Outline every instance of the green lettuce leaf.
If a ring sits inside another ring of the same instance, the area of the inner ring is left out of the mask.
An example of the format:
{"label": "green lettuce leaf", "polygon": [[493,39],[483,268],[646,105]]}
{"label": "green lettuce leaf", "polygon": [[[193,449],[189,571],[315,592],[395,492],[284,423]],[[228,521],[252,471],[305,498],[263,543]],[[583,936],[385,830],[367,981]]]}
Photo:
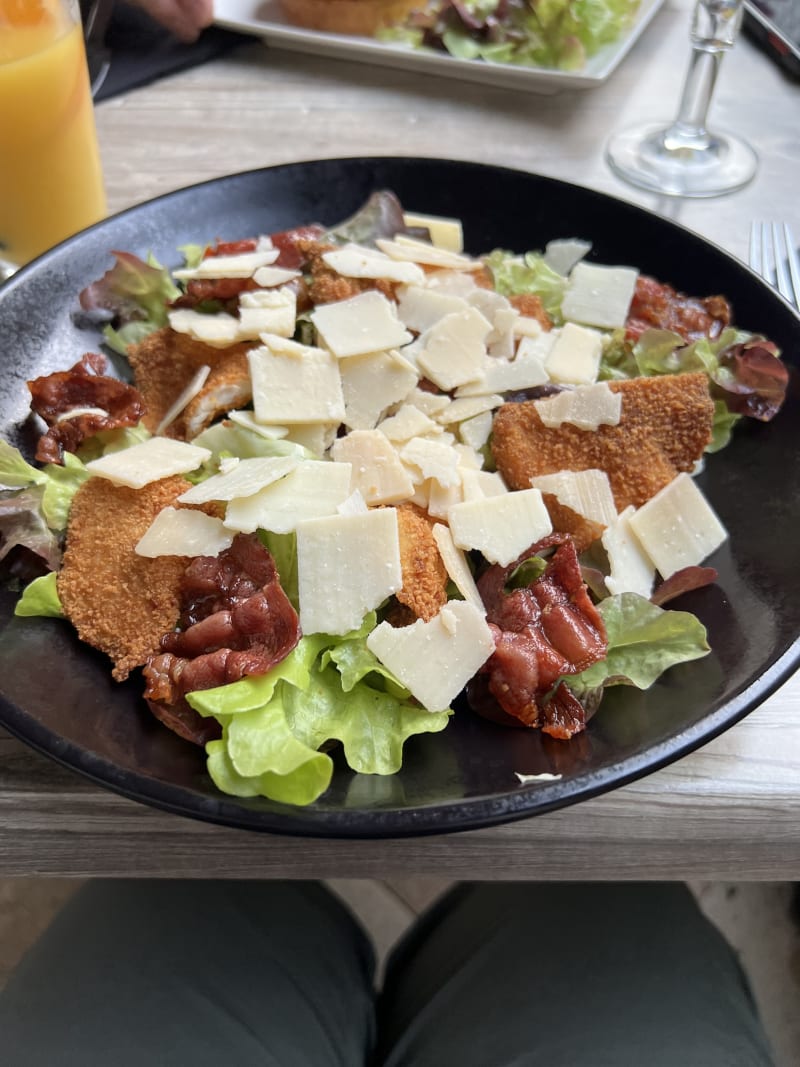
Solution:
{"label": "green lettuce leaf", "polygon": [[19,451],[4,440],[0,438],[0,490],[26,487],[31,485],[43,483],[46,479],[46,475],[39,469],[28,463]]}
{"label": "green lettuce leaf", "polygon": [[362,683],[345,693],[337,670],[331,666],[321,670],[312,671],[311,683],[307,691],[284,690],[287,719],[294,733],[312,747],[317,747],[327,741],[337,740],[342,743],[348,765],[358,773],[393,774],[401,768],[403,744],[410,736],[427,732],[438,732],[447,725],[450,711],[432,713]]}
{"label": "green lettuce leaf", "polygon": [[712,454],[722,449],[730,442],[734,428],[743,416],[729,410],[724,400],[718,399],[714,403],[714,416],[712,426],[712,439],[704,451]]}
{"label": "green lettuce leaf", "polygon": [[215,717],[223,726],[223,738],[207,746],[209,772],[220,789],[241,796],[263,795],[287,803],[310,803],[328,787],[332,770],[330,758],[318,750],[331,741],[341,742],[348,765],[357,773],[391,775],[400,770],[404,742],[413,735],[442,730],[448,722],[450,710],[433,714],[421,709],[366,648],[366,638],[377,623],[377,613],[371,612],[358,630],[342,637],[321,634],[302,637],[294,651],[265,675],[246,678],[228,685],[187,694],[188,703],[202,715]]}
{"label": "green lettuce leaf", "polygon": [[60,531],[66,528],[68,515],[74,496],[78,489],[90,476],[83,462],[71,453],[65,452],[63,456],[63,465],[55,464],[47,464],[42,470],[46,479],[43,483],[42,510],[46,523],[51,530]]}
{"label": "green lettuce leaf", "polygon": [[630,684],[645,690],[669,667],[705,656],[710,651],[705,628],[695,616],[687,612],[661,609],[636,593],[622,593],[601,601],[598,607],[608,633],[608,653],[606,659],[595,664],[573,678],[563,679],[569,684],[585,689],[614,684]]}
{"label": "green lettuce leaf", "polygon": [[57,590],[57,576],[54,571],[35,579],[27,585],[15,607],[15,615],[29,617],[37,616],[63,618],[64,614]]}
{"label": "green lettuce leaf", "polygon": [[530,293],[539,296],[545,309],[558,325],[562,320],[561,305],[567,280],[547,265],[542,254],[533,252],[520,256],[497,248],[483,259],[491,272],[497,291],[506,296]]}
{"label": "green lettuce leaf", "polygon": [[253,777],[243,776],[235,769],[227,748],[227,739],[223,733],[223,738],[208,743],[206,747],[208,773],[221,792],[240,797],[264,796],[283,803],[301,806],[309,804],[319,797],[329,786],[333,771],[333,761],[325,754],[311,751],[308,759],[298,764],[290,773],[284,774],[268,771]]}

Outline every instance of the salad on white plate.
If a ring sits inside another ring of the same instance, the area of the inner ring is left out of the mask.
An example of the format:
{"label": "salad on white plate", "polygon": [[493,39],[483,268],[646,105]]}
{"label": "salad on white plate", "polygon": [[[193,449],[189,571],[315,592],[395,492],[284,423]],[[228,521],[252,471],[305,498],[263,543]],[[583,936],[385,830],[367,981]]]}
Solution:
{"label": "salad on white plate", "polygon": [[595,263],[588,240],[569,238],[535,252],[464,253],[459,221],[410,214],[390,192],[378,192],[356,216],[331,230],[314,224],[279,233],[181,250],[185,263],[175,270],[120,252],[108,273],[82,291],[76,321],[102,331],[105,345],[128,360],[130,382],[110,374],[106,356],[89,352],[76,366],[29,382],[32,410],[45,424],[33,463],[0,440],[0,558],[26,580],[16,614],[65,617],[81,639],[109,656],[116,680],[141,671],[144,699],[162,723],[206,750],[208,773],[222,792],[295,804],[313,803],[330,785],[335,745],[354,772],[387,775],[400,770],[405,743],[418,734],[443,730],[453,714],[481,713],[507,727],[538,729],[565,742],[583,730],[609,685],[648,687],[669,667],[708,654],[705,630],[695,615],[662,607],[676,595],[714,581],[713,556],[728,536],[692,476],[708,454],[724,446],[740,417],[772,418],[781,406],[787,376],[774,344],[734,326],[724,297],[689,297],[627,265]]}

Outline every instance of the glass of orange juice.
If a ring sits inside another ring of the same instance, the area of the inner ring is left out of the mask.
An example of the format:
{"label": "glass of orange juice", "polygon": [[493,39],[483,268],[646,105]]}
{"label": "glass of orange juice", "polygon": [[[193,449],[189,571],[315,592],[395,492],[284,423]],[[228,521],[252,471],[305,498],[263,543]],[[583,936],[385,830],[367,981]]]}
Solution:
{"label": "glass of orange juice", "polygon": [[0,279],[64,239],[105,216],[106,205],[81,20],[77,0],[0,0]]}

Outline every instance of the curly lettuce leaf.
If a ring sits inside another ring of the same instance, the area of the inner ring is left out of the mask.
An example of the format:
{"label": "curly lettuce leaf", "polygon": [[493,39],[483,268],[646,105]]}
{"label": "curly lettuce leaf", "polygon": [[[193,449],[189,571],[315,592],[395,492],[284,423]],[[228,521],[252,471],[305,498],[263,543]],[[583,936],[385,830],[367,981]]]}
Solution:
{"label": "curly lettuce leaf", "polygon": [[50,572],[31,581],[25,588],[15,607],[15,615],[27,617],[45,617],[64,618],[64,613],[57,590],[57,576],[55,572]]}
{"label": "curly lettuce leaf", "polygon": [[239,797],[265,796],[282,803],[301,806],[312,803],[329,787],[333,771],[333,761],[325,754],[306,749],[307,758],[298,763],[290,772],[283,774],[273,771],[266,771],[256,776],[241,775],[236,769],[228,751],[228,741],[224,731],[223,738],[208,743],[206,747],[208,772],[215,785],[224,793]]}
{"label": "curly lettuce leaf", "polygon": [[491,272],[496,290],[506,296],[530,293],[539,296],[546,311],[557,324],[562,321],[561,307],[567,279],[549,267],[542,254],[533,251],[521,256],[497,248],[484,258],[484,262]]}
{"label": "curly lettuce leaf", "polygon": [[265,675],[245,678],[232,684],[188,694],[187,701],[203,716],[213,715],[223,726],[223,738],[207,746],[209,772],[220,789],[241,796],[263,795],[287,803],[310,803],[328,787],[333,763],[319,748],[334,740],[342,744],[348,765],[358,773],[388,775],[400,770],[404,742],[415,734],[440,731],[447,723],[450,711],[432,714],[420,708],[394,678],[378,664],[364,643],[377,621],[376,613],[370,613],[360,628],[343,637],[320,635],[304,636],[290,655]]}
{"label": "curly lettuce leaf", "polygon": [[661,609],[639,594],[625,592],[609,597],[598,605],[608,636],[608,656],[574,677],[563,679],[572,686],[573,681],[578,688],[588,689],[615,684],[629,684],[641,689],[648,689],[666,669],[677,664],[689,662],[707,655],[710,650],[705,628],[696,616],[687,612]]}

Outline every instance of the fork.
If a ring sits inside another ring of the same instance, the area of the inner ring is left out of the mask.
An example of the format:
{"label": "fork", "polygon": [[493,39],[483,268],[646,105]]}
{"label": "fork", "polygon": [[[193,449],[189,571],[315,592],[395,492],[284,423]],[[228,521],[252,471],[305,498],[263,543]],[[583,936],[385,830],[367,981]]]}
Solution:
{"label": "fork", "polygon": [[749,263],[751,268],[779,291],[782,296],[796,308],[800,308],[800,258],[788,223],[764,222],[754,221],[751,226],[749,252]]}

